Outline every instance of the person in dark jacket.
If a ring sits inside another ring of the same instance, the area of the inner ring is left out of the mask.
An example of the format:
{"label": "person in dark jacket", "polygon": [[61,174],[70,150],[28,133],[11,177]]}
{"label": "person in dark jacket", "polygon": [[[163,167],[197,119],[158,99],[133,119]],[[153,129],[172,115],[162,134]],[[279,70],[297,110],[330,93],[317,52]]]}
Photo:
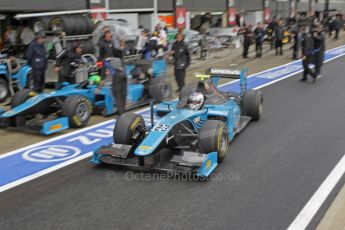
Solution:
{"label": "person in dark jacket", "polygon": [[101,76],[102,80],[95,92],[96,96],[98,94],[103,86],[111,88],[113,95],[115,99],[117,113],[121,114],[125,111],[126,107],[127,89],[127,77],[125,69],[123,62],[120,58],[108,58],[104,61],[104,65],[101,72]]}
{"label": "person in dark jacket", "polygon": [[339,37],[339,33],[341,29],[343,26],[342,20],[341,19],[339,15],[338,15],[335,20],[334,23],[335,35],[334,39],[336,39],[336,41]]}
{"label": "person in dark jacket", "polygon": [[244,36],[243,45],[243,55],[242,53],[243,58],[248,58],[248,54],[250,46],[251,45],[253,40],[254,34],[252,30],[252,26],[250,25],[247,26],[243,28],[239,31],[239,34],[242,34]]}
{"label": "person in dark jacket", "polygon": [[262,56],[262,47],[264,39],[265,33],[264,28],[263,30],[263,25],[259,22],[258,21],[257,26],[254,31],[255,36],[256,48],[256,57],[261,58]]}
{"label": "person in dark jacket", "polygon": [[122,59],[123,57],[123,53],[121,49],[115,47],[112,40],[112,36],[111,32],[107,30],[106,32],[105,30],[103,37],[99,40],[98,44],[99,50],[99,59],[103,61],[104,60],[108,58],[114,57]]}
{"label": "person in dark jacket", "polygon": [[33,91],[38,92],[38,93],[43,92],[45,80],[45,73],[47,66],[47,53],[44,45],[45,41],[45,33],[43,32],[38,32],[35,39],[29,44],[26,54],[26,59],[28,60],[28,64],[32,67],[33,83]]}
{"label": "person in dark jacket", "polygon": [[302,62],[304,70],[303,73],[303,79],[302,77],[301,81],[307,81],[307,76],[310,75],[314,78],[313,79],[314,83],[317,76],[316,76],[315,72],[313,72],[309,67],[310,62],[311,64],[313,53],[314,47],[313,43],[313,39],[310,33],[307,33],[305,27],[301,27],[302,38],[301,39],[301,45],[302,51],[301,49],[302,55],[301,54]]}
{"label": "person in dark jacket", "polygon": [[319,25],[315,27],[313,34],[313,48],[314,46],[313,55],[313,63],[315,66],[315,74],[318,76],[316,77],[321,77],[321,69],[323,65],[324,60],[325,42],[325,38],[322,26],[320,25]]}
{"label": "person in dark jacket", "polygon": [[63,82],[75,83],[75,76],[73,76],[73,70],[75,70],[78,66],[79,61],[80,63],[82,53],[83,51],[83,47],[81,43],[77,43],[72,49],[72,50],[65,51],[57,57],[55,68],[54,70],[58,73],[59,77],[57,85],[57,87],[55,88],[59,89],[63,86]]}
{"label": "person in dark jacket", "polygon": [[283,55],[283,42],[285,29],[283,25],[284,24],[283,20],[280,20],[278,24],[275,28],[275,43],[276,55]]}
{"label": "person in dark jacket", "polygon": [[328,26],[328,31],[329,37],[331,37],[333,32],[335,29],[335,21],[336,17],[334,16],[330,16],[332,17],[329,17],[327,22]]}
{"label": "person in dark jacket", "polygon": [[275,29],[278,23],[278,20],[276,16],[275,15],[268,25],[267,30],[268,37],[270,41],[270,46],[271,50],[273,49],[274,41],[274,35],[273,37]]}
{"label": "person in dark jacket", "polygon": [[178,92],[182,89],[185,84],[185,80],[186,70],[189,66],[191,61],[191,57],[190,52],[187,45],[184,41],[184,34],[179,32],[176,36],[176,41],[173,43],[171,51],[171,55],[173,56],[174,60],[174,65],[175,77],[178,87],[177,93]]}

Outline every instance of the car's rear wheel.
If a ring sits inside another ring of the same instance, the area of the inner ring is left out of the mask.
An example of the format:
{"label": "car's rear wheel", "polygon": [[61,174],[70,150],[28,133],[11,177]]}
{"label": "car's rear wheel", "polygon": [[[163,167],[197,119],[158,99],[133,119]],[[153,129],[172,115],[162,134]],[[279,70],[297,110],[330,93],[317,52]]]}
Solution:
{"label": "car's rear wheel", "polygon": [[132,112],[126,112],[121,115],[117,120],[114,129],[113,135],[113,139],[114,143],[121,144],[132,145],[136,145],[140,143],[143,139],[145,135],[145,122],[142,116]]}
{"label": "car's rear wheel", "polygon": [[13,108],[18,106],[26,101],[30,98],[30,89],[22,89],[18,91],[12,98],[11,103],[11,107]]}
{"label": "car's rear wheel", "polygon": [[87,125],[92,113],[92,105],[90,101],[86,98],[78,95],[72,95],[74,96],[69,96],[64,102],[62,106],[62,115],[69,118],[69,125],[74,128],[78,128],[83,127]]}
{"label": "car's rear wheel", "polygon": [[244,114],[251,117],[253,119],[252,120],[256,121],[260,119],[263,113],[263,95],[261,91],[257,90],[251,90],[247,92],[246,92],[244,96],[243,105]]}
{"label": "car's rear wheel", "polygon": [[0,79],[0,103],[5,102],[8,97],[10,94],[9,88],[7,80],[3,79]]}
{"label": "car's rear wheel", "polygon": [[217,152],[218,163],[221,163],[230,149],[230,145],[229,141],[228,130],[224,122],[217,120],[209,120],[201,127],[199,135],[199,149],[202,153],[206,153],[207,154],[213,152]]}

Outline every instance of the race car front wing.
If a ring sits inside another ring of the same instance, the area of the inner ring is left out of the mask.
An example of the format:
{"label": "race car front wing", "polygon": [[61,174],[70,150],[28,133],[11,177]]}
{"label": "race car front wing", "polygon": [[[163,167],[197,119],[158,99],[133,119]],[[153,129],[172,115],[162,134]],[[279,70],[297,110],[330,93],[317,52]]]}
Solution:
{"label": "race car front wing", "polygon": [[158,171],[166,172],[183,173],[200,177],[207,177],[214,171],[218,164],[217,161],[217,152],[213,152],[206,154],[195,152],[180,150],[179,154],[173,154],[169,162],[163,162],[163,159],[161,160],[159,152],[148,156],[138,156],[133,154],[133,146],[129,145],[114,144],[110,144],[101,147],[94,152],[91,161],[96,164],[103,163],[116,165],[134,169]]}

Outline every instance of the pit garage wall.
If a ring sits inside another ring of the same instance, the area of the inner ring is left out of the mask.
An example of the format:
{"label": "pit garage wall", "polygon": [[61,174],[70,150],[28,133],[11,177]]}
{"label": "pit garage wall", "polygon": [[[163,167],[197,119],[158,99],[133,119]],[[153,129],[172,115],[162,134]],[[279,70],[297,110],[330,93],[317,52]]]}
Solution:
{"label": "pit garage wall", "polygon": [[[187,11],[187,16],[192,14],[206,12],[206,11],[215,12],[213,11],[222,12],[226,12],[226,4],[227,4],[225,0],[183,0],[183,4]],[[250,22],[254,22],[262,19],[261,15],[262,9],[262,0],[235,0],[235,7],[240,11],[245,10],[249,12],[246,16]],[[153,0],[109,0],[109,9],[130,9],[149,8],[153,8]],[[158,0],[158,11],[162,14],[172,14],[174,7],[174,0]],[[152,13],[140,13],[137,15],[139,22],[136,24],[143,25],[148,28],[152,28]],[[132,14],[122,14],[123,19],[129,20],[136,16]],[[110,13],[109,18],[118,17]],[[188,22],[189,19],[187,18],[187,28],[189,27]]]}
{"label": "pit garage wall", "polygon": [[0,0],[0,13],[13,12],[38,12],[49,11],[68,10],[83,9],[87,9],[87,1],[83,0]]}

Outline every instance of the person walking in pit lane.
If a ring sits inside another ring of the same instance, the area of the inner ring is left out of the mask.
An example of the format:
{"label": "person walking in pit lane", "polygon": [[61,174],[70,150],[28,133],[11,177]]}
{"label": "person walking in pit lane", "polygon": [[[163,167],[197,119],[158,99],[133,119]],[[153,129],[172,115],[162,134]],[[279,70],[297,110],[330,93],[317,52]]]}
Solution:
{"label": "person walking in pit lane", "polygon": [[301,78],[300,81],[307,81],[308,74],[309,76],[310,74],[313,78],[313,82],[315,82],[316,78],[316,73],[311,70],[309,66],[312,60],[313,54],[314,45],[313,44],[313,39],[310,33],[306,32],[306,28],[305,27],[301,27],[301,29],[300,29],[302,34],[301,43],[302,51],[301,49],[302,55],[301,55],[303,67],[304,68],[302,80]]}
{"label": "person walking in pit lane", "polygon": [[324,60],[325,42],[325,38],[322,26],[321,25],[317,25],[314,29],[313,34],[313,48],[314,46],[313,53],[313,63],[315,66],[315,73],[317,77],[318,78],[322,77],[321,74],[321,69],[323,65]]}

